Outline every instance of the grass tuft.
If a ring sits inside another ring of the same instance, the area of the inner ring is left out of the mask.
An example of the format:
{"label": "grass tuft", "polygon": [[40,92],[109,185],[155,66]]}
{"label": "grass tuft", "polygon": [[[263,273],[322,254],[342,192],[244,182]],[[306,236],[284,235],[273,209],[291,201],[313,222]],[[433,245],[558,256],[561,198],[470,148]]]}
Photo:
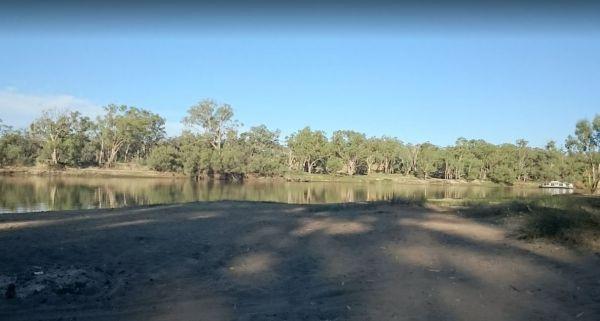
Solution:
{"label": "grass tuft", "polygon": [[558,195],[534,198],[505,200],[498,200],[492,203],[477,201],[464,201],[460,212],[468,217],[487,218],[498,218],[519,217],[523,219],[522,223],[518,229],[519,238],[531,240],[541,238],[576,245],[584,245],[598,248],[600,242],[596,242],[600,237],[600,198],[595,196],[569,195]]}

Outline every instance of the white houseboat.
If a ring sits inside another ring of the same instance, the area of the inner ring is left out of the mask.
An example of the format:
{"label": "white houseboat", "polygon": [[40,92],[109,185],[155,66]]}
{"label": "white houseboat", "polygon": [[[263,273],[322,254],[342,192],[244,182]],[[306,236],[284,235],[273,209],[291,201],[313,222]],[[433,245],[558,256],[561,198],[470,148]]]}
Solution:
{"label": "white houseboat", "polygon": [[550,182],[539,185],[541,186],[538,187],[543,188],[547,188],[566,189],[572,189],[574,188],[573,184],[569,183],[562,182],[558,181],[552,181]]}

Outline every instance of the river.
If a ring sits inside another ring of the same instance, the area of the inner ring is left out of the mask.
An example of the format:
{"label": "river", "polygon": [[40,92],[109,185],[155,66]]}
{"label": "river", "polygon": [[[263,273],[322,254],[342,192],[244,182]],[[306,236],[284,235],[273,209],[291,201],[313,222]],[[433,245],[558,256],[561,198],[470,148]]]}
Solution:
{"label": "river", "polygon": [[356,183],[324,182],[309,182],[257,181],[238,183],[210,182],[203,181],[197,182],[186,179],[156,178],[122,178],[43,176],[0,176],[0,213],[99,208],[113,208],[142,205],[178,203],[182,202],[230,200],[259,201],[306,204],[357,202],[385,200],[396,198],[423,199],[439,199],[528,197],[551,193],[552,191],[534,188],[488,187],[469,185],[407,185],[390,182]]}

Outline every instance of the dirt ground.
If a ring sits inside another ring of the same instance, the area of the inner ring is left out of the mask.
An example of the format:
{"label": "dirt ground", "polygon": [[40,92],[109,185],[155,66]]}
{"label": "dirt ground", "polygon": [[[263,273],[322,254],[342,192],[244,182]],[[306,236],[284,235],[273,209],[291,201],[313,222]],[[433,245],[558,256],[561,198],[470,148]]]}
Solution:
{"label": "dirt ground", "polygon": [[431,209],[396,205],[308,206],[242,202],[214,202],[126,209],[0,215],[0,320],[292,320],[600,320],[600,255],[592,253],[582,253],[545,242],[525,243],[509,236],[505,228]]}

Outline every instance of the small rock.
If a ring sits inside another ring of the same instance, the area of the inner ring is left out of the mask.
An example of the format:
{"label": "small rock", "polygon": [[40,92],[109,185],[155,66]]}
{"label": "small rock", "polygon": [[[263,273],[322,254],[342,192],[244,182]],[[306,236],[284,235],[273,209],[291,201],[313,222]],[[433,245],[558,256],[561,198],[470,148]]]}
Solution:
{"label": "small rock", "polygon": [[6,290],[5,294],[5,298],[8,299],[14,299],[16,296],[16,286],[14,283],[10,283],[12,284],[9,284]]}

